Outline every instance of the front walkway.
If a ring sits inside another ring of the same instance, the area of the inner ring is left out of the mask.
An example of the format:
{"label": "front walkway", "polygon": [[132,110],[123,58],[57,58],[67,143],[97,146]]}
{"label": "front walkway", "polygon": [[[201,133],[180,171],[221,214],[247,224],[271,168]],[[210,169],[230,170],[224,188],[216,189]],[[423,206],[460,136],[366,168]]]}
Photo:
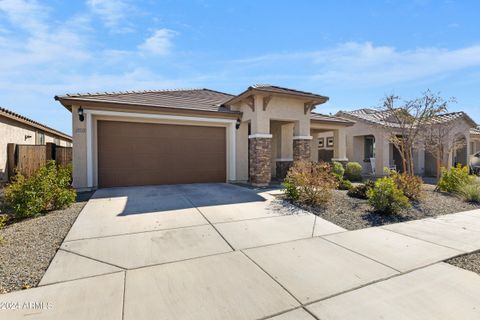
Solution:
{"label": "front walkway", "polygon": [[349,319],[480,319],[480,278],[477,274],[440,262],[451,257],[480,249],[480,210],[369,229],[347,231],[315,216],[282,203],[267,192],[259,193],[237,186],[222,184],[188,185],[104,189],[96,192],[77,219],[38,287],[32,289],[0,295],[0,304],[10,303],[9,311],[0,308],[0,318],[15,319],[26,317],[30,319],[209,319],[274,319],[278,320]]}

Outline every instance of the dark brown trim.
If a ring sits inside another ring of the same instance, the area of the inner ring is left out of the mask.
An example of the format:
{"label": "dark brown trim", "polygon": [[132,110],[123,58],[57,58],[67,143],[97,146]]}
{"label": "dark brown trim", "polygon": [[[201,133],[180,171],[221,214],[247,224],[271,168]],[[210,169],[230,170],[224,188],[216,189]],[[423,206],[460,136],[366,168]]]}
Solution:
{"label": "dark brown trim", "polygon": [[175,114],[198,115],[220,118],[235,118],[241,117],[242,113],[235,111],[213,111],[184,108],[180,108],[162,107],[147,105],[123,103],[106,102],[94,101],[90,101],[83,99],[66,98],[56,97],[56,100],[60,102],[65,107],[70,111],[73,104],[79,106],[112,111],[118,111],[119,108],[124,108],[130,111],[146,111],[152,113],[168,113]]}

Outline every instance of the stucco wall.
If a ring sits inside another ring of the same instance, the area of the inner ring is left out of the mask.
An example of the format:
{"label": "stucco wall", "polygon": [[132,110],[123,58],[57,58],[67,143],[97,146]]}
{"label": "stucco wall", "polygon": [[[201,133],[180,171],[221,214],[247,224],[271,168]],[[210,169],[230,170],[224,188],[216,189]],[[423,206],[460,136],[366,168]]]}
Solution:
{"label": "stucco wall", "polygon": [[283,121],[291,121],[295,123],[294,128],[294,134],[298,136],[310,136],[310,115],[304,113],[304,102],[297,99],[281,97],[272,97],[267,106],[266,110],[263,110],[263,95],[255,95],[254,99],[255,107],[255,111],[245,102],[239,103],[232,106],[233,110],[241,111],[243,113],[242,120],[251,123],[251,134],[271,134],[270,123],[271,120]]}
{"label": "stucco wall", "polygon": [[[9,118],[4,117],[0,116],[0,181],[5,181],[7,178],[6,170],[7,168],[7,143],[24,144],[29,144],[34,145],[36,141],[36,135],[37,129]],[[56,137],[45,131],[45,142],[51,142],[53,143]],[[66,140],[60,140],[60,145],[65,146],[68,144]],[[26,138],[26,136],[30,136],[30,138]]]}

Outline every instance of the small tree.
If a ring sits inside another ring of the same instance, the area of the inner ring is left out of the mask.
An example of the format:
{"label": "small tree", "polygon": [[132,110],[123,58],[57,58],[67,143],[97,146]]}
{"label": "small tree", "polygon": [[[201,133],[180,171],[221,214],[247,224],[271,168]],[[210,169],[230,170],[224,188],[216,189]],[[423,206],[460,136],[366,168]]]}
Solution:
{"label": "small tree", "polygon": [[427,126],[423,132],[423,136],[425,151],[430,153],[436,162],[436,174],[438,179],[441,175],[441,167],[448,167],[448,156],[456,150],[465,147],[466,143],[465,139],[458,139],[452,135],[457,124],[457,121],[450,121],[443,123],[434,123],[429,126]]}
{"label": "small tree", "polygon": [[422,144],[423,136],[422,134],[426,127],[431,125],[433,118],[447,111],[448,102],[438,95],[428,90],[421,97],[410,100],[404,101],[401,106],[397,106],[396,103],[402,99],[398,96],[392,95],[386,97],[383,103],[383,106],[379,108],[380,113],[380,121],[389,132],[389,140],[399,152],[402,159],[403,167],[407,174],[414,175],[414,169],[413,152]]}

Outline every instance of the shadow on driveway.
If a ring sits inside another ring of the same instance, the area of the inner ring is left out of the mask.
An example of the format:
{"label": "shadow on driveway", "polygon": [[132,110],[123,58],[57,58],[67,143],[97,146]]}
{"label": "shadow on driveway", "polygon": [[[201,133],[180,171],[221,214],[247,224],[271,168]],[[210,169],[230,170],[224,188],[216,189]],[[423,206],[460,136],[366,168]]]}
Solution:
{"label": "shadow on driveway", "polygon": [[147,186],[121,187],[100,189],[95,192],[91,199],[94,200],[107,199],[115,201],[125,201],[124,207],[122,211],[118,216],[125,216],[138,214],[166,212],[174,210],[191,209],[196,207],[200,207],[257,202],[263,202],[267,200],[256,193],[266,191],[261,189],[253,190],[231,184],[221,183],[203,183],[201,184],[163,185]]}

